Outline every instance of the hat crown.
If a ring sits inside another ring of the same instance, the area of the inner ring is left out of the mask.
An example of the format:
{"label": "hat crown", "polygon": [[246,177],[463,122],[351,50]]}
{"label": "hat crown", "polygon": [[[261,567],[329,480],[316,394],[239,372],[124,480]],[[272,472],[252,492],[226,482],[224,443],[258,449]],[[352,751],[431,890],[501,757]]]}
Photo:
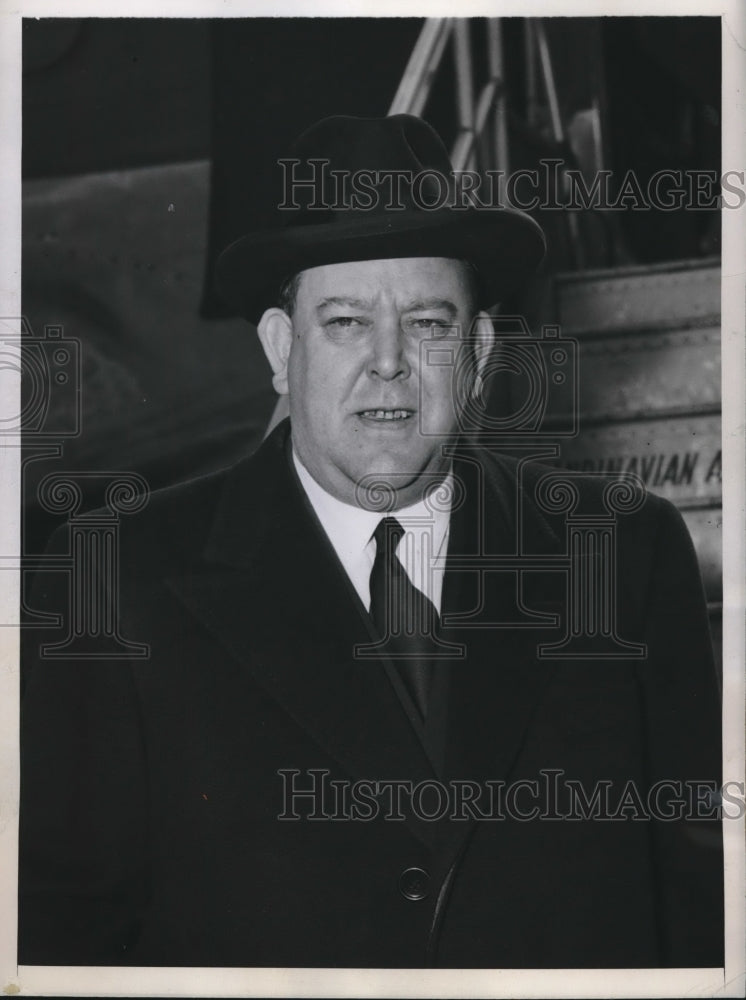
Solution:
{"label": "hat crown", "polygon": [[291,156],[283,164],[283,193],[281,221],[284,226],[320,222],[319,212],[358,211],[381,213],[406,209],[426,208],[452,201],[454,174],[447,150],[438,134],[423,120],[412,115],[400,114],[383,118],[365,118],[349,116],[333,116],[316,123],[299,136],[293,147]]}
{"label": "hat crown", "polygon": [[349,116],[333,116],[316,123],[299,136],[294,145],[294,156],[302,160],[316,158],[329,160],[330,169],[351,171],[386,171],[401,170],[417,174],[424,170],[434,170],[450,175],[453,169],[446,149],[440,137],[424,120],[411,115],[400,114],[383,118],[364,118]]}

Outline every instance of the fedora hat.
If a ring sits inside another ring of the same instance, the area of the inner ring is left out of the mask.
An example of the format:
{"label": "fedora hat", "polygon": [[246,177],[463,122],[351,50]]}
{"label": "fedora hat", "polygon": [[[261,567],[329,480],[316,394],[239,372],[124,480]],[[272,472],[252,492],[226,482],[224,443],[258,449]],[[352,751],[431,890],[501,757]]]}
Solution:
{"label": "fedora hat", "polygon": [[545,252],[544,234],[536,222],[519,210],[471,204],[459,195],[448,153],[438,134],[421,118],[403,114],[383,118],[329,117],[313,125],[297,139],[291,156],[278,162],[283,172],[284,186],[275,224],[271,229],[247,233],[225,249],[216,262],[216,289],[234,310],[254,322],[273,304],[284,281],[303,270],[317,266],[355,261],[423,256],[463,259],[476,269],[482,307],[491,306],[522,284],[538,265]]}

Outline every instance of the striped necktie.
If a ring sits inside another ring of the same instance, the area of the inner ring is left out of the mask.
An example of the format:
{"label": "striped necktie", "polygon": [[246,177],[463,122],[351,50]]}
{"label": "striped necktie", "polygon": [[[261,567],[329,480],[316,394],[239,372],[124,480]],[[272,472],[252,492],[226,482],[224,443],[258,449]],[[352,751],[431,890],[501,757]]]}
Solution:
{"label": "striped necktie", "polygon": [[376,545],[376,553],[370,577],[370,614],[381,638],[385,640],[385,652],[394,662],[407,690],[424,720],[427,710],[427,699],[432,673],[431,655],[437,644],[434,637],[439,623],[437,611],[431,601],[411,583],[396,553],[399,543],[406,531],[395,517],[386,517],[380,521],[373,535]]}

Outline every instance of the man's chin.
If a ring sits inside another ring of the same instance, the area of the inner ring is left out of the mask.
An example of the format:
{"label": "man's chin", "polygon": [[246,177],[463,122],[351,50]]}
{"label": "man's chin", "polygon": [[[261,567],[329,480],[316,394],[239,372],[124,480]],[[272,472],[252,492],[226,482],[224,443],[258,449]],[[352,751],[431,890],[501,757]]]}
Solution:
{"label": "man's chin", "polygon": [[366,509],[380,511],[394,510],[420,501],[432,489],[442,481],[447,462],[440,463],[424,457],[418,462],[417,456],[409,454],[398,461],[378,461],[371,463],[355,476],[355,504]]}

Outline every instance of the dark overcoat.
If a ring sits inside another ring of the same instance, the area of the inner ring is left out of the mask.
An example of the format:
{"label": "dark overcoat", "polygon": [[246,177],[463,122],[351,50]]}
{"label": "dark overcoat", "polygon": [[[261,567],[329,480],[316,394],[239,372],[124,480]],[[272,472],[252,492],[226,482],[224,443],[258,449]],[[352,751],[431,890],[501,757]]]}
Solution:
{"label": "dark overcoat", "polygon": [[[443,636],[466,653],[436,665],[434,722],[423,733],[390,660],[355,656],[354,648],[374,641],[371,623],[309,506],[289,460],[287,421],[252,456],[227,471],[154,494],[142,512],[120,523],[120,634],[150,646],[146,659],[48,660],[36,655],[40,643],[55,641],[55,632],[29,632],[24,662],[28,678],[22,716],[22,774],[20,956],[21,963],[230,966],[503,967],[705,966],[722,964],[722,852],[717,820],[677,816],[688,782],[720,781],[719,703],[696,556],[679,514],[667,502],[649,495],[637,512],[616,517],[615,622],[620,639],[646,647],[643,657],[541,657],[538,645],[560,641],[570,625],[567,518],[539,502],[540,469],[479,451],[455,460],[455,475],[464,488],[452,516],[443,601]],[[40,573],[33,604],[66,615],[70,600],[64,572]],[[518,553],[538,557],[533,572],[475,570],[472,557]],[[603,483],[583,482],[579,501],[598,513]],[[443,812],[435,782],[462,798]],[[714,815],[699,787],[695,808],[705,817]],[[356,789],[354,810],[335,781]],[[390,783],[399,781],[405,795],[397,806]],[[406,796],[416,785],[422,794],[416,809]],[[647,808],[657,787],[658,810]]]}

